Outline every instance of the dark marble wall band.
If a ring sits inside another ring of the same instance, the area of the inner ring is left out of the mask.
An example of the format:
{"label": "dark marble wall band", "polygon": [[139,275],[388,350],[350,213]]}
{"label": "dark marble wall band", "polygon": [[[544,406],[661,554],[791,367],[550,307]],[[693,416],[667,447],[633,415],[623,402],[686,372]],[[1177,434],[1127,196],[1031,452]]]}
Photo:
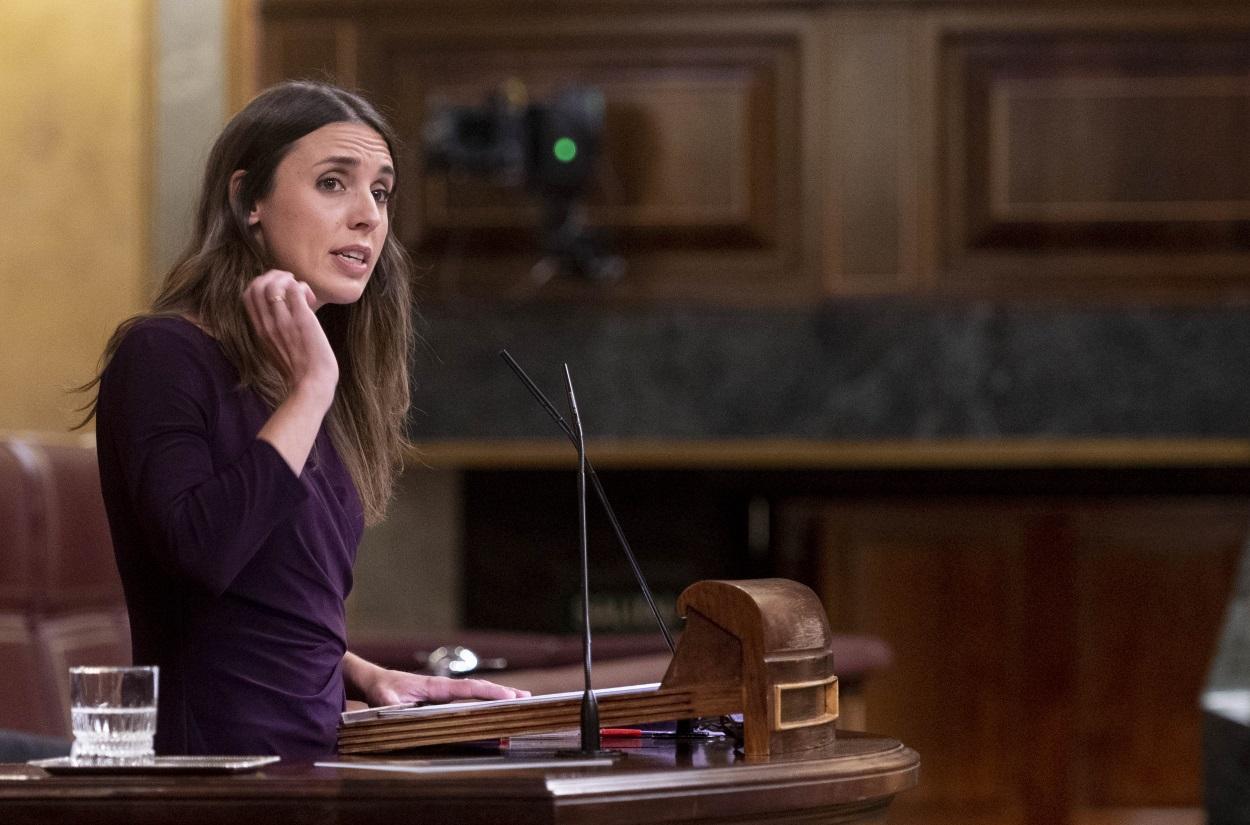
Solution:
{"label": "dark marble wall band", "polygon": [[810,311],[606,311],[577,306],[525,307],[440,307],[426,312],[420,326],[425,340],[418,353],[411,432],[414,438],[545,438],[557,433],[497,354],[505,346],[563,410],[561,362],[570,363],[588,436],[685,439],[779,437],[822,439],[1050,437],[1238,437],[1250,434],[1250,308],[1071,309],[883,300],[835,302]]}

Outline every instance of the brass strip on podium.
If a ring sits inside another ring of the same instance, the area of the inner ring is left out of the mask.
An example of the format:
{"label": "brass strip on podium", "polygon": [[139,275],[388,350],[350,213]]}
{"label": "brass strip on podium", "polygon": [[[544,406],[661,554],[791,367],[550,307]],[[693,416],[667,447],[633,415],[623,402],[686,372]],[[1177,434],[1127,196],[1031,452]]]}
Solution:
{"label": "brass strip on podium", "polygon": [[[774,697],[773,706],[774,714],[772,730],[780,731],[825,724],[835,721],[839,714],[839,699],[836,676],[832,675],[824,679],[784,684],[779,683],[774,685]],[[824,687],[822,707],[822,712],[818,715],[808,716],[794,720],[785,720],[783,712],[783,698],[787,693]]]}

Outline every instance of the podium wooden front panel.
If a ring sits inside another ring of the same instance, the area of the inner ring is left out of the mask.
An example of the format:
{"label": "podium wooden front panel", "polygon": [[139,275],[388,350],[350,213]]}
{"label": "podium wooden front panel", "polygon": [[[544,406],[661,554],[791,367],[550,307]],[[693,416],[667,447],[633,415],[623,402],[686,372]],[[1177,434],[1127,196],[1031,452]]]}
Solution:
{"label": "podium wooden front panel", "polygon": [[863,734],[845,734],[817,756],[747,764],[722,745],[633,749],[612,767],[426,776],[281,764],[254,774],[222,777],[147,777],[85,778],[52,777],[23,765],[0,765],[0,814],[7,825],[45,825],[54,821],[99,825],[228,822],[232,825],[273,824],[398,825],[485,825],[489,823],[585,825],[644,825],[648,823],[882,823],[893,796],[917,783],[918,755],[895,740]]}

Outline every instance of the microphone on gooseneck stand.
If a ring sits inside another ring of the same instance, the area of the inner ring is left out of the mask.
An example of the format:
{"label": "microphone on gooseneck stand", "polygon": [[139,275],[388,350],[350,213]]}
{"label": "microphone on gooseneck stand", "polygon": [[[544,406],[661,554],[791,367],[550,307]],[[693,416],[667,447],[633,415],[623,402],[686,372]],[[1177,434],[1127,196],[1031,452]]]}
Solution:
{"label": "microphone on gooseneck stand", "polygon": [[619,544],[625,555],[643,595],[663,635],[670,652],[675,654],[675,644],[670,631],[661,615],[640,567],[592,464],[585,456],[583,441],[508,351],[504,349],[499,354],[546,412],[567,435],[579,452],[579,464],[585,461],[585,471],[594,487],[597,496],[607,516]]}
{"label": "microphone on gooseneck stand", "polygon": [[[584,476],[589,476],[599,500],[610,522],[618,542],[629,563],[642,593],[663,635],[671,654],[676,654],[676,647],[671,634],[660,613],[640,567],[606,494],[590,461],[586,456],[580,421],[577,414],[567,364],[565,368],[570,404],[577,426],[577,432],[573,429],[508,351],[504,348],[499,354],[547,413],[567,435],[577,449],[579,458],[579,479],[582,507],[583,537],[585,533],[585,495]],[[682,739],[706,739],[707,732],[699,728],[695,719],[679,719],[677,723],[677,736]],[[583,603],[587,613],[585,618],[587,631],[586,643],[587,669],[589,675],[588,573],[583,575]],[[721,726],[730,727],[733,723],[723,716]],[[583,556],[584,571],[588,565],[587,552]]]}
{"label": "microphone on gooseneck stand", "polygon": [[578,473],[579,537],[581,568],[583,623],[584,690],[580,714],[580,750],[564,753],[571,756],[598,756],[604,753],[600,747],[600,728],[598,708],[592,685],[591,627],[589,601],[589,563],[586,497],[586,460],[584,434],[568,365],[564,364],[564,368],[569,409],[573,422],[578,458]]}

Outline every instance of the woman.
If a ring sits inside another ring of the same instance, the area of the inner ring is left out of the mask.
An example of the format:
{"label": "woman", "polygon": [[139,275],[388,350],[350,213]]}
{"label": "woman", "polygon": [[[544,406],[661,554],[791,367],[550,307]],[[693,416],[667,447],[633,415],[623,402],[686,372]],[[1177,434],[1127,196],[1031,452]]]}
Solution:
{"label": "woman", "polygon": [[161,666],[156,751],[163,754],[275,753],[296,759],[332,753],[345,696],[376,704],[458,698],[512,698],[525,693],[478,680],[451,680],[382,669],[346,651],[344,603],[363,523],[381,518],[400,464],[409,394],[407,361],[412,348],[409,263],[388,228],[395,181],[393,132],[372,106],[358,96],[325,84],[292,81],[265,91],[233,118],[216,141],[208,162],[193,241],[166,279],[150,313],[123,322],[107,346],[94,405],[102,486],[131,623],[134,662]]}

